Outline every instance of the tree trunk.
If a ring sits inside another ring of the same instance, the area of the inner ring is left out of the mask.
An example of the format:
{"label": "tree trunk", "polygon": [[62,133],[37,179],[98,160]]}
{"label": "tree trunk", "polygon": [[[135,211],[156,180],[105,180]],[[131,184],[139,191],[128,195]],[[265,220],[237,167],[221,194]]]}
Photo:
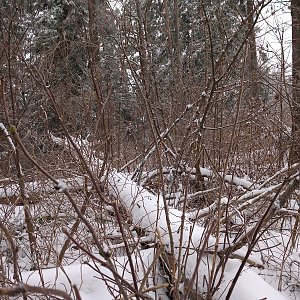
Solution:
{"label": "tree trunk", "polygon": [[174,19],[175,39],[175,44],[174,42],[175,50],[176,62],[177,80],[177,84],[182,82],[182,69],[181,50],[180,31],[180,26],[179,5],[178,0],[174,0]]}
{"label": "tree trunk", "polygon": [[248,52],[248,68],[250,76],[249,78],[250,80],[250,86],[249,86],[251,90],[250,93],[252,100],[257,101],[259,97],[259,92],[258,71],[258,65],[256,49],[256,39],[254,27],[254,0],[247,0],[247,15],[249,16],[247,24],[249,33]]}
{"label": "tree trunk", "polygon": [[300,156],[300,0],[291,0],[292,26],[292,67],[293,65],[292,74],[293,85],[292,100],[291,110],[292,118],[292,145],[290,155],[290,163],[292,164],[300,161]]}
{"label": "tree trunk", "polygon": [[103,139],[106,135],[106,131],[105,122],[103,111],[104,100],[101,86],[100,65],[100,51],[99,28],[97,20],[100,17],[99,10],[104,8],[100,5],[105,5],[101,0],[97,7],[97,0],[88,0],[87,3],[88,3],[89,27],[89,34],[90,44],[88,48],[89,52],[90,68],[91,76],[96,96],[96,121],[94,132],[94,138],[97,140]]}
{"label": "tree trunk", "polygon": [[143,13],[145,14],[142,10],[141,4],[140,0],[136,0],[135,2],[136,6],[136,10],[138,19],[138,35],[139,45],[138,47],[140,62],[142,77],[143,86],[144,86],[146,93],[148,97],[150,93],[150,89],[149,70],[147,60],[146,42],[145,29],[143,23],[144,23],[143,18]]}

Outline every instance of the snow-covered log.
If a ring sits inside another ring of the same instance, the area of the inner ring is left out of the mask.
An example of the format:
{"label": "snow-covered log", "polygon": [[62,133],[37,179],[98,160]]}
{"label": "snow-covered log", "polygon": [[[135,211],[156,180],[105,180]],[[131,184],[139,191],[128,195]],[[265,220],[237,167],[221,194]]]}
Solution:
{"label": "snow-covered log", "polygon": [[[152,194],[131,180],[129,175],[113,172],[108,175],[109,191],[114,197],[118,197],[131,214],[133,222],[150,233],[158,230],[161,234],[163,243],[170,249],[170,242],[173,241],[174,254],[178,256],[178,262],[185,260],[185,276],[191,280],[197,266],[197,287],[199,291],[204,292],[206,287],[202,287],[205,279],[209,278],[209,269],[212,265],[212,256],[207,251],[202,257],[202,261],[198,265],[199,248],[204,247],[209,248],[215,245],[216,241],[214,237],[210,236],[207,240],[207,245],[203,245],[204,236],[207,231],[205,228],[195,225],[186,218],[181,211],[171,208],[166,209],[163,198]],[[248,300],[253,299],[271,299],[282,300],[286,299],[283,295],[268,284],[258,275],[247,266],[243,270],[230,299]],[[225,299],[231,283],[241,264],[241,260],[229,259],[226,265],[224,275],[219,289],[215,296],[215,299]],[[249,288],[252,283],[255,282],[255,288]],[[170,229],[171,230],[172,240],[170,237]]]}
{"label": "snow-covered log", "polygon": [[[186,218],[183,222],[183,213],[179,210],[172,208],[166,208],[162,196],[158,196],[154,195],[131,180],[130,177],[121,173],[113,172],[108,176],[109,188],[110,194],[121,199],[122,203],[131,213],[132,218],[135,224],[150,232],[159,231],[165,245],[170,246],[170,241],[169,226],[170,226],[174,241],[174,247],[179,247],[180,233],[183,225],[182,247],[186,247],[190,244],[197,248],[201,243],[204,233],[206,229],[202,227],[196,226]],[[211,236],[208,241],[208,247],[215,245],[215,239]],[[166,223],[169,219],[170,224]]]}

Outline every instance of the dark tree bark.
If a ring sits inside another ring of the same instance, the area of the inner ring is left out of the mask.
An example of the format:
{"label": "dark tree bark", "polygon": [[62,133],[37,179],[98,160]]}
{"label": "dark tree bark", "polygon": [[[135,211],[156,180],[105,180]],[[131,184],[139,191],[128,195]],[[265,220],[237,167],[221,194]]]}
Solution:
{"label": "dark tree bark", "polygon": [[248,68],[250,76],[250,82],[251,96],[255,102],[256,101],[257,101],[259,97],[259,90],[258,69],[258,65],[256,49],[256,41],[254,18],[254,0],[247,0],[247,14],[249,17],[247,23],[249,33],[248,52],[249,50],[248,64]]}
{"label": "dark tree bark", "polygon": [[89,37],[90,41],[89,50],[89,59],[90,71],[93,84],[96,96],[95,102],[96,106],[96,122],[94,132],[94,136],[96,140],[104,139],[107,135],[106,130],[105,120],[103,111],[104,107],[104,100],[102,88],[102,84],[100,60],[100,37],[102,33],[99,27],[99,20],[101,20],[101,9],[104,10],[104,1],[100,0],[99,2],[96,0],[87,0],[88,7],[89,23]]}
{"label": "dark tree bark", "polygon": [[181,50],[180,31],[180,26],[179,5],[178,0],[174,0],[174,19],[175,39],[175,50],[176,60],[177,78],[178,82],[176,83],[180,83],[182,80],[182,65]]}
{"label": "dark tree bark", "polygon": [[142,77],[142,81],[146,91],[146,94],[149,95],[150,91],[150,85],[149,74],[148,70],[149,70],[147,59],[146,43],[147,45],[144,25],[143,14],[146,15],[146,14],[147,13],[143,12],[142,5],[140,1],[141,0],[136,0],[135,2],[136,6],[136,10],[138,19],[138,33],[139,45],[138,47],[140,62]]}
{"label": "dark tree bark", "polygon": [[290,155],[290,163],[292,164],[300,161],[300,0],[291,0],[292,27],[292,76],[293,84],[292,103],[291,107],[292,121],[292,145]]}

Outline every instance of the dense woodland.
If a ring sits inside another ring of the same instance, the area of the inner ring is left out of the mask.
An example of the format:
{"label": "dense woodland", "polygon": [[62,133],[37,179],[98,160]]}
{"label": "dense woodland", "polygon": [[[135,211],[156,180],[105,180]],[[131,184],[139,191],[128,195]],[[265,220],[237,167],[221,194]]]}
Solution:
{"label": "dense woodland", "polygon": [[[0,295],[0,299],[74,299],[79,300],[120,299],[225,299],[300,299],[299,203],[300,199],[300,2],[296,0],[115,0],[38,0],[32,1],[0,0]],[[266,37],[271,35],[277,39],[277,49]],[[292,30],[291,40],[286,40],[285,32],[290,26]],[[276,16],[284,16],[286,21],[279,21]],[[269,20],[277,20],[276,27]]]}

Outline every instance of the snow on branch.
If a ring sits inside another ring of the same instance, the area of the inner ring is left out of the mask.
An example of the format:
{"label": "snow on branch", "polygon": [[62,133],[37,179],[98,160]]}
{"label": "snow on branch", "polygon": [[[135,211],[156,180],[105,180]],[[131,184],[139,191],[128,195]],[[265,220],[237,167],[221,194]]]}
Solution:
{"label": "snow on branch", "polygon": [[[113,172],[108,175],[109,190],[110,194],[121,199],[123,205],[131,212],[133,221],[137,225],[150,232],[155,232],[158,228],[165,244],[169,246],[170,242],[166,213],[162,196],[157,196],[152,194],[131,180],[129,176],[121,173]],[[190,242],[190,235],[193,231],[192,238],[192,245],[199,245],[206,228],[196,226],[186,218],[184,221],[184,226],[183,245],[187,246]],[[176,209],[169,208],[169,217],[171,224],[172,233],[175,237],[174,238],[175,247],[179,247],[180,231],[182,227],[182,212]],[[216,242],[212,236],[209,240],[208,245],[211,246]]]}
{"label": "snow on branch", "polygon": [[[217,176],[221,178],[224,176],[224,181],[227,183],[236,185],[247,190],[250,190],[254,185],[251,181],[232,175],[222,173],[222,172],[215,173],[211,170],[210,169],[201,167],[200,170],[202,176],[211,179],[215,178]],[[196,168],[184,167],[176,169],[175,168],[163,167],[162,170],[163,174],[167,175],[169,174],[173,174],[177,173],[180,174],[184,172],[187,174],[194,175],[196,174]],[[146,185],[147,181],[157,176],[161,171],[160,169],[156,169],[151,171],[147,172],[142,176],[141,185]]]}
{"label": "snow on branch", "polygon": [[12,150],[15,151],[16,149],[16,148],[11,138],[9,133],[8,132],[8,131],[2,122],[1,124],[0,122],[0,129],[3,133],[7,140]]}
{"label": "snow on branch", "polygon": [[[71,190],[75,190],[82,189],[84,185],[85,181],[84,176],[75,176],[75,177],[62,180],[62,179],[57,180],[57,184],[53,185],[53,182],[49,180],[42,180],[38,181],[26,182],[25,183],[24,189],[27,196],[34,199],[36,196],[33,195],[44,193],[49,194],[56,192],[54,191],[63,192],[67,188]],[[2,187],[0,185],[0,200],[2,203],[6,201],[12,202],[20,196],[20,188],[19,184],[3,184]]]}
{"label": "snow on branch", "polygon": [[67,185],[66,181],[64,180],[58,180],[57,184],[53,187],[57,190],[57,191],[62,193],[63,192],[68,188]]}
{"label": "snow on branch", "polygon": [[[131,214],[134,223],[149,232],[160,232],[163,243],[168,246],[170,242],[170,233],[168,230],[167,218],[163,200],[160,195],[156,196],[152,194],[138,185],[127,175],[115,172],[111,172],[108,176],[108,185],[109,193],[115,197],[118,197]],[[206,228],[196,225],[187,219],[188,213],[186,216],[179,210],[169,208],[169,216],[174,245],[174,253],[180,262],[184,257],[185,261],[185,276],[192,280],[193,274],[197,273],[199,283],[196,288],[201,292],[205,292],[205,288],[202,284],[209,275],[209,267],[212,266],[213,256],[205,251],[200,262],[198,257],[204,235],[206,231]],[[231,295],[232,299],[246,300],[267,298],[281,300],[287,299],[283,295],[268,284],[258,275],[246,266],[243,270]],[[242,261],[235,259],[229,259],[226,265],[222,282],[215,296],[215,299],[225,300],[229,288],[230,283],[237,273]],[[216,241],[214,237],[208,236],[207,249],[215,245]],[[250,288],[249,282],[255,283],[256,289]]]}
{"label": "snow on branch", "polygon": [[189,112],[194,105],[195,103],[186,106],[185,110],[174,120],[172,124],[161,133],[156,139],[157,140],[152,147],[148,148],[148,149],[144,157],[138,165],[132,175],[131,178],[132,179],[136,178],[137,175],[141,173],[144,166],[147,161],[152,155],[155,151],[157,147],[160,143],[163,143],[165,139],[183,118],[187,112]]}

